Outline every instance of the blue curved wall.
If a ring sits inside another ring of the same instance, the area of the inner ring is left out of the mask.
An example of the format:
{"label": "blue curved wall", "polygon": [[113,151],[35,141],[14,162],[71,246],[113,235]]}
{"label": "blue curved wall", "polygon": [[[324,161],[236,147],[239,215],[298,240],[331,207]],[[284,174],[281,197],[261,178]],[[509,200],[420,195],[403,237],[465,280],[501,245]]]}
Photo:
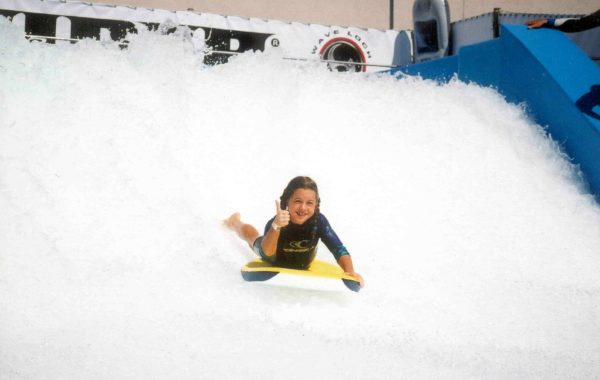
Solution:
{"label": "blue curved wall", "polygon": [[525,102],[530,114],[537,123],[546,126],[550,134],[581,169],[596,199],[600,203],[600,68],[591,60],[561,32],[547,29],[530,30],[521,25],[503,25],[500,38],[461,48],[457,55],[393,70],[446,82],[456,74],[459,79],[497,88],[511,102],[518,103]]}

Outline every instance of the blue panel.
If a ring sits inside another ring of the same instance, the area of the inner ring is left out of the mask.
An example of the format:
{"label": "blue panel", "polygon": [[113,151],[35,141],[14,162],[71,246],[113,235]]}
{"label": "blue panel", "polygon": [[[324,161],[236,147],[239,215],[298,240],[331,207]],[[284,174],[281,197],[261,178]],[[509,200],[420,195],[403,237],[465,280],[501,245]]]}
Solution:
{"label": "blue panel", "polygon": [[459,77],[462,81],[469,82],[474,82],[480,85],[498,88],[500,81],[501,68],[502,62],[501,45],[500,40],[492,40],[482,43],[462,48],[459,53]]}
{"label": "blue panel", "polygon": [[465,81],[472,81],[482,85],[494,87],[506,97],[508,101],[516,103],[525,102],[532,117],[540,124],[547,127],[550,134],[581,169],[590,186],[590,190],[600,202],[600,68],[561,32],[547,29],[530,30],[521,25],[502,25],[501,38],[464,47],[454,56],[409,66],[398,70],[408,74],[421,76],[425,78],[447,81],[454,75]]}
{"label": "blue panel", "polygon": [[[586,104],[593,105],[594,101],[600,106],[600,96],[592,91],[595,85],[600,85],[600,69],[577,47],[561,32],[547,29],[528,30],[525,26],[503,26],[502,33],[502,45],[503,59],[501,79],[499,90],[512,102],[526,102],[533,118],[540,124],[548,127],[548,131],[553,138],[560,143],[566,152],[581,168],[593,194],[600,200],[600,114],[597,119],[581,111]],[[600,112],[600,107],[592,107],[589,113]]]}
{"label": "blue panel", "polygon": [[410,75],[420,76],[424,78],[437,80],[443,82],[449,81],[458,71],[458,58],[455,56],[451,56],[404,67],[397,69],[393,69],[391,73],[403,72]]}

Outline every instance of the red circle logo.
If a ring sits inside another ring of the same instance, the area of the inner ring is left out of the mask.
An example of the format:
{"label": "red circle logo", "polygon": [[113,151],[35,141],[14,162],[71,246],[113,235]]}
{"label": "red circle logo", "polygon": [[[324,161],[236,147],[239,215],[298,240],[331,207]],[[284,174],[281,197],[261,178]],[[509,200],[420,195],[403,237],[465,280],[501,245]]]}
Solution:
{"label": "red circle logo", "polygon": [[[329,40],[322,46],[319,52],[321,59],[328,61],[328,67],[335,71],[343,71],[366,72],[366,60],[364,52],[358,43],[350,38],[342,37],[337,37]],[[356,63],[360,63],[360,65],[354,64]]]}

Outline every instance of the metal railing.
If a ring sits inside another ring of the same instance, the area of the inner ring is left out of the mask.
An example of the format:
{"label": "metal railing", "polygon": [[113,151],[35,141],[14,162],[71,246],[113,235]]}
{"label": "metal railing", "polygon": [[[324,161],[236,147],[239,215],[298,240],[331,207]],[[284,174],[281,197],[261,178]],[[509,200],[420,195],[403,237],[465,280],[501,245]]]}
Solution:
{"label": "metal railing", "polygon": [[[365,66],[381,67],[390,68],[396,68],[401,66],[382,64],[367,63],[347,61],[328,60],[324,59],[315,59],[295,57],[282,57],[282,59],[287,60],[303,61],[314,62],[320,62],[332,64],[346,65]],[[242,54],[242,52],[223,51],[217,50],[208,50],[203,53],[208,54],[219,54],[232,56]]]}

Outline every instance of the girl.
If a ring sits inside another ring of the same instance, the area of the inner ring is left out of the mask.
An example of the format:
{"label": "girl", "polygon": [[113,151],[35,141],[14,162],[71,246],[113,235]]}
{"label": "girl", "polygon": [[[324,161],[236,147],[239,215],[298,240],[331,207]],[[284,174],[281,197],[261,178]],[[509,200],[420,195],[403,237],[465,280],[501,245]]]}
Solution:
{"label": "girl", "polygon": [[278,266],[300,269],[307,269],[315,257],[319,238],[323,241],[345,273],[358,279],[362,287],[364,282],[361,276],[354,271],[351,257],[323,214],[319,213],[320,200],[316,183],[309,177],[300,176],[291,180],[276,203],[276,215],[267,222],[263,236],[252,226],[242,222],[239,213],[235,213],[225,220],[225,225],[236,233],[241,238],[246,241],[256,254],[266,261]]}

